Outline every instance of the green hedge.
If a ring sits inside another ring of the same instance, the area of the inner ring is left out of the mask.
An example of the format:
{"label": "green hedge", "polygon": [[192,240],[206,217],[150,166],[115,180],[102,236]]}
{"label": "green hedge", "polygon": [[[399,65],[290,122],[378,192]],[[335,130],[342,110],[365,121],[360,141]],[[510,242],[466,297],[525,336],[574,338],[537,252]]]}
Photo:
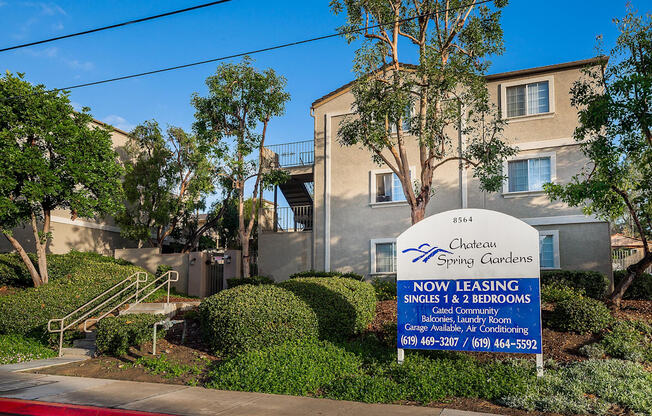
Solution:
{"label": "green hedge", "polygon": [[581,296],[585,296],[585,293],[583,289],[577,289],[558,282],[554,282],[549,284],[541,286],[541,298],[542,302],[549,303],[556,303],[569,298]]}
{"label": "green hedge", "polygon": [[227,284],[228,288],[233,288],[237,286],[244,285],[257,285],[270,284],[274,284],[274,280],[266,276],[252,276],[247,278],[231,278],[227,279]]}
{"label": "green hedge", "polygon": [[[624,299],[645,300],[652,300],[652,274],[646,273],[635,279],[627,290],[624,295]],[[614,281],[616,285],[625,277],[627,271],[616,271],[614,274]]]}
{"label": "green hedge", "polygon": [[[42,339],[47,337],[46,326],[49,319],[62,317],[72,311],[130,275],[142,269],[121,261],[95,254],[74,252],[66,255],[48,255],[49,264],[50,282],[38,288],[30,287],[19,289],[8,295],[0,296],[0,334],[20,334]],[[30,283],[29,273],[25,270],[17,272],[14,276],[27,275]],[[0,258],[5,261],[15,255],[1,255]],[[68,336],[73,336],[73,331],[68,331]],[[12,280],[21,282],[20,278]]]}
{"label": "green hedge", "polygon": [[[137,347],[153,339],[153,324],[165,319],[167,315],[137,314],[128,314],[116,317],[107,317],[98,322],[97,329],[97,338],[96,342],[97,348],[100,353],[116,356],[118,357],[126,355],[130,347]],[[157,330],[157,339],[165,336],[165,331],[160,326]]]}
{"label": "green hedge", "polygon": [[356,280],[362,280],[363,276],[359,274],[352,272],[348,272],[328,271],[330,272],[322,271],[308,270],[295,273],[290,275],[290,279],[298,278],[331,277],[337,277],[348,278]]}
{"label": "green hedge", "polygon": [[291,292],[275,285],[244,285],[223,291],[203,300],[199,308],[200,319],[205,339],[214,350],[229,353],[248,351],[293,340],[316,338],[318,333],[317,316],[305,301]]}
{"label": "green hedge", "polygon": [[553,328],[564,332],[569,331],[579,333],[592,333],[599,332],[606,328],[613,322],[613,318],[608,308],[601,302],[597,300],[582,296],[577,296],[564,299],[558,302],[555,306],[550,323]]}
{"label": "green hedge", "polygon": [[553,284],[562,284],[578,290],[583,290],[586,296],[596,299],[602,299],[606,296],[609,284],[608,278],[603,274],[598,272],[592,271],[553,270],[546,270],[541,272],[541,282],[542,286]]}
{"label": "green hedge", "polygon": [[372,285],[375,291],[376,297],[378,301],[393,300],[397,300],[397,285],[396,280],[388,280],[376,278],[372,281]]}
{"label": "green hedge", "polygon": [[331,278],[297,278],[281,282],[278,286],[291,292],[308,304],[316,314],[319,324],[319,334],[322,339],[336,339],[345,338],[360,333],[367,328],[374,318],[376,301],[375,291],[370,283],[346,278],[333,277]]}

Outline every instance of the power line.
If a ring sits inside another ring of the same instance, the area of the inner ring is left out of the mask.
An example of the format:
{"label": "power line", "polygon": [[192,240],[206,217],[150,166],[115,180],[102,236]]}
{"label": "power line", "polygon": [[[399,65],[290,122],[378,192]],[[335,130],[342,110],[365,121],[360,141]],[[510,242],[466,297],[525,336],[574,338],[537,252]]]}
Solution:
{"label": "power line", "polygon": [[186,8],[151,16],[128,21],[111,25],[70,34],[51,38],[8,47],[0,49],[0,52],[4,52],[21,48],[47,43],[63,39],[84,35],[134,24],[169,16],[195,10],[203,8],[228,2],[232,0],[219,0]]}
{"label": "power line", "polygon": [[[381,23],[364,28],[360,28],[350,29],[336,33],[282,44],[259,49],[215,58],[169,67],[138,73],[85,83],[49,90],[43,92],[55,92],[97,85],[129,79],[166,72],[231,59],[290,47],[313,42],[323,40],[348,34],[358,33],[367,30],[381,27],[396,23],[402,23],[423,17],[431,16],[431,15],[478,5],[490,2],[495,0],[483,0],[477,2],[439,10],[390,22]],[[21,96],[7,97],[7,99],[16,98]]]}

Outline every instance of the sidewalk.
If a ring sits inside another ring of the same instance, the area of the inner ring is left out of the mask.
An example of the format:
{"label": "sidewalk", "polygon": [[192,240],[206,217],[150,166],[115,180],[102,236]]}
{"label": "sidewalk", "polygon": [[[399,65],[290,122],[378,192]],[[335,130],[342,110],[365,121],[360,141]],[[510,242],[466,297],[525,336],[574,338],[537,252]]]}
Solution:
{"label": "sidewalk", "polygon": [[254,393],[224,391],[186,386],[88,378],[4,372],[0,373],[0,397],[111,408],[189,416],[208,415],[241,416],[248,415],[266,416],[297,415],[312,415],[399,416],[403,415],[418,416],[490,416],[485,414],[447,409],[430,408],[410,406],[370,404],[323,399]]}

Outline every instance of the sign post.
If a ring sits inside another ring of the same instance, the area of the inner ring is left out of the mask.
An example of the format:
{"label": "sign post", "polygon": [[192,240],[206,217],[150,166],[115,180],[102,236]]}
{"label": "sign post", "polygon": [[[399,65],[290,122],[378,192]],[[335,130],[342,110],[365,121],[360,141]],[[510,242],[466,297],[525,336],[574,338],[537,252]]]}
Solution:
{"label": "sign post", "polygon": [[428,217],[408,229],[397,238],[397,270],[398,362],[403,362],[404,349],[424,349],[537,354],[537,375],[543,374],[541,322],[539,244],[538,231],[517,218],[494,211],[479,209],[460,209],[445,212]]}

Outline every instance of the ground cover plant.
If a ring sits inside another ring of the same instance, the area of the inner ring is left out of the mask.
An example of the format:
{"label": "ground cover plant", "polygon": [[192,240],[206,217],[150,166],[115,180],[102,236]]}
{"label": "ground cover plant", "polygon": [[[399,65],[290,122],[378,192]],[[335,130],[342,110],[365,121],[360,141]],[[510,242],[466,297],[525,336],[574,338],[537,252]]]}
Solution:
{"label": "ground cover plant", "polygon": [[40,340],[23,336],[18,334],[0,335],[0,365],[18,363],[38,359],[52,358],[57,355],[56,352]]}
{"label": "ground cover plant", "polygon": [[[143,270],[125,262],[96,254],[73,252],[65,255],[49,255],[50,282],[40,287],[25,287],[25,276],[29,276],[26,270],[11,266],[16,264],[13,254],[0,255],[0,263],[13,272],[12,278],[5,279],[16,283],[8,294],[0,296],[0,334],[19,334],[41,339],[47,338],[46,326],[49,319],[60,318],[132,274]],[[73,331],[69,331],[68,336],[74,336]]]}
{"label": "ground cover plant", "polygon": [[[139,314],[128,314],[115,317],[107,317],[101,320],[97,326],[97,335],[96,344],[99,352],[116,356],[122,356],[126,354],[130,347],[138,346],[153,339],[153,325],[157,322],[164,320],[167,316],[163,315]],[[160,327],[157,330],[157,336],[164,337],[166,331]]]}

